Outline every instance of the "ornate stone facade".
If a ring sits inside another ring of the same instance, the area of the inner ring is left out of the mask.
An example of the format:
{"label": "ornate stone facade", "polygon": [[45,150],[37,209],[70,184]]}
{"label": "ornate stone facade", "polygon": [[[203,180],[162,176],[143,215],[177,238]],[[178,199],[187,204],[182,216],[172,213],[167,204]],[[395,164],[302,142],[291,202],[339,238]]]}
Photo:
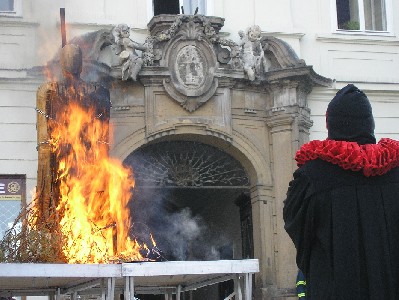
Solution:
{"label": "ornate stone facade", "polygon": [[112,36],[102,31],[90,51],[91,57],[86,57],[86,65],[99,70],[101,75],[97,77],[110,87],[112,105],[111,120],[115,130],[111,150],[112,155],[124,160],[140,148],[170,140],[195,141],[214,146],[235,158],[246,171],[249,181],[248,189],[252,213],[240,213],[252,218],[253,235],[251,240],[254,257],[260,260],[261,272],[255,276],[255,299],[269,299],[292,296],[296,272],[294,249],[283,228],[282,209],[288,184],[296,167],[293,157],[300,145],[307,141],[311,124],[307,102],[307,96],[314,86],[331,86],[331,80],[316,74],[311,67],[298,57],[287,43],[274,37],[262,36],[260,28],[254,25],[241,34],[241,41],[234,41],[222,38],[219,32],[225,22],[222,18],[197,15],[160,15],[153,18],[148,25],[150,35],[146,40],[142,56],[143,64],[135,81],[121,79],[122,64],[101,64],[99,57],[107,57],[106,61],[117,61],[115,53],[106,49],[116,43]]}

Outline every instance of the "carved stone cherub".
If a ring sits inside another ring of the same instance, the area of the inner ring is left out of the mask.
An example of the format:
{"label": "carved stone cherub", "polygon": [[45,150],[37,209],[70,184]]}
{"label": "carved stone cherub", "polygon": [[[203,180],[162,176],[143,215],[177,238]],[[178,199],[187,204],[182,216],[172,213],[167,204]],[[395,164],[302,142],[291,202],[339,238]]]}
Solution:
{"label": "carved stone cherub", "polygon": [[266,58],[260,42],[261,34],[261,28],[257,25],[253,25],[247,29],[245,34],[243,31],[239,31],[238,33],[241,39],[240,45],[241,47],[241,57],[243,65],[244,70],[248,77],[252,82],[255,78],[263,73],[268,71],[269,63]]}
{"label": "carved stone cherub", "polygon": [[119,24],[113,29],[112,33],[116,42],[113,46],[116,55],[118,55],[122,60],[122,80],[126,80],[130,77],[135,81],[137,80],[137,76],[144,62],[142,58],[137,54],[136,50],[147,51],[148,47],[144,44],[138,43],[130,39],[130,28],[125,24]]}

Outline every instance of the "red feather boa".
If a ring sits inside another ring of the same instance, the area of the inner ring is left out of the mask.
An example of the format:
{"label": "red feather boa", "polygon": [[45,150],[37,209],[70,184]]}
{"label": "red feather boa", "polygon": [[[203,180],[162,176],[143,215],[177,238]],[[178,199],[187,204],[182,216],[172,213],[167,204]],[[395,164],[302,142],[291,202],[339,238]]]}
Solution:
{"label": "red feather boa", "polygon": [[297,152],[295,158],[299,167],[311,160],[320,159],[336,165],[346,170],[358,171],[362,170],[363,174],[368,177],[372,176],[381,175],[386,173],[393,168],[399,166],[399,142],[388,138],[383,138],[376,144],[372,144],[360,145],[355,142],[328,140],[319,141],[315,140],[303,145]]}

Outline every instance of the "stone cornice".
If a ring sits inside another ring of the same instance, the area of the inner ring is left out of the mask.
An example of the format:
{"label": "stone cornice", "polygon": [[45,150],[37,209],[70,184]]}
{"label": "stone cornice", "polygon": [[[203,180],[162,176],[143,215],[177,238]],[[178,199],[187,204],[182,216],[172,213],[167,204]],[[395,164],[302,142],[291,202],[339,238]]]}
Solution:
{"label": "stone cornice", "polygon": [[278,132],[278,131],[290,129],[295,119],[295,115],[293,114],[289,114],[281,113],[283,114],[279,114],[273,115],[266,120],[266,123],[269,128],[271,128],[271,133]]}
{"label": "stone cornice", "polygon": [[[312,66],[305,66],[293,68],[269,71],[265,76],[265,80],[251,82],[245,78],[244,72],[241,70],[233,70],[220,68],[216,70],[215,77],[228,85],[226,86],[235,86],[244,88],[244,86],[253,87],[257,90],[263,90],[266,84],[280,81],[282,79],[286,80],[291,79],[299,82],[304,76],[316,85],[330,87],[332,84],[332,80],[317,74],[313,69]],[[170,77],[170,72],[168,68],[156,66],[146,66],[140,71],[139,75],[142,81],[147,77],[154,77],[161,78]],[[113,67],[110,74],[114,78],[120,78],[121,67]],[[259,87],[263,86],[263,88]]]}
{"label": "stone cornice", "polygon": [[43,80],[38,78],[25,77],[23,78],[4,78],[0,77],[0,90],[22,91],[35,92],[36,92],[39,85],[43,83]]}
{"label": "stone cornice", "polygon": [[[68,26],[72,29],[81,29],[94,31],[101,30],[110,30],[110,31],[115,27],[115,23],[106,23],[76,22],[68,22]],[[131,31],[136,33],[145,35],[149,35],[150,33],[148,29],[144,27],[131,27],[130,29]],[[56,22],[58,23],[56,24],[57,28],[60,28],[60,22]]]}
{"label": "stone cornice", "polygon": [[393,36],[372,35],[358,34],[316,34],[316,40],[321,42],[328,43],[335,43],[363,45],[370,45],[395,46],[395,47],[399,46],[399,39]]}
{"label": "stone cornice", "polygon": [[[315,72],[311,66],[305,66],[293,68],[269,71],[265,76],[265,80],[253,82],[246,80],[242,70],[232,70],[220,68],[216,70],[215,77],[224,82],[229,86],[252,86],[259,91],[259,87],[269,83],[278,82],[282,79],[286,80],[291,79],[299,82],[304,77],[311,80],[313,84],[316,84],[322,86],[331,86],[332,80],[319,75]],[[146,66],[141,70],[139,74],[142,79],[146,77],[154,77],[161,78],[170,77],[170,72],[168,68],[156,66]],[[113,67],[110,74],[114,78],[120,78],[121,67]]]}
{"label": "stone cornice", "polygon": [[13,16],[12,17],[4,16],[0,16],[0,27],[27,27],[25,28],[33,27],[37,27],[40,25],[39,22],[27,20],[25,20],[21,17],[17,17]]}
{"label": "stone cornice", "polygon": [[[147,26],[150,32],[154,35],[168,28],[175,22],[177,18],[181,17],[194,18],[201,18],[200,14],[196,16],[182,15],[158,15],[153,17],[150,21]],[[220,31],[224,24],[224,18],[218,17],[214,17],[208,16],[207,18],[214,29],[218,32]]]}
{"label": "stone cornice", "polygon": [[147,141],[151,141],[167,136],[180,134],[184,134],[188,132],[195,132],[204,135],[213,136],[224,140],[230,143],[232,142],[233,138],[231,135],[225,132],[212,128],[207,125],[203,124],[175,124],[174,126],[167,128],[154,132],[147,134]]}
{"label": "stone cornice", "polygon": [[269,36],[281,38],[292,38],[300,40],[306,34],[304,33],[299,33],[281,32],[262,32],[261,36]]}
{"label": "stone cornice", "polygon": [[[252,86],[258,90],[262,86],[261,91],[265,86],[265,84],[269,84],[274,82],[278,82],[282,79],[287,80],[291,79],[294,81],[301,81],[304,77],[315,85],[330,87],[332,84],[332,80],[316,73],[311,66],[303,66],[301,67],[296,67],[292,68],[275,70],[267,72],[264,80],[252,82],[246,79],[243,70],[234,70],[222,68],[218,68],[215,73],[215,77],[224,82],[229,86],[248,86],[248,87]],[[148,77],[170,77],[170,72],[168,68],[156,66],[146,66],[141,70],[139,74],[141,78]],[[115,78],[120,78],[121,67],[113,67],[110,75]]]}
{"label": "stone cornice", "polygon": [[[104,30],[102,29],[110,30],[116,25],[112,24],[105,24],[95,23],[75,22],[68,22],[68,27],[70,27],[72,29],[79,29],[94,30],[92,31],[99,30]],[[61,25],[59,21],[58,21],[56,25],[58,29]]]}
{"label": "stone cornice", "polygon": [[298,124],[299,127],[307,131],[313,126],[313,121],[307,116],[303,116],[299,117]]}
{"label": "stone cornice", "polygon": [[288,79],[294,77],[301,77],[305,76],[309,78],[314,84],[322,86],[330,87],[333,81],[330,79],[322,76],[318,74],[314,71],[312,66],[300,66],[302,67],[297,67],[285,69],[270,71],[266,73],[265,80],[269,82],[278,81],[282,79]]}

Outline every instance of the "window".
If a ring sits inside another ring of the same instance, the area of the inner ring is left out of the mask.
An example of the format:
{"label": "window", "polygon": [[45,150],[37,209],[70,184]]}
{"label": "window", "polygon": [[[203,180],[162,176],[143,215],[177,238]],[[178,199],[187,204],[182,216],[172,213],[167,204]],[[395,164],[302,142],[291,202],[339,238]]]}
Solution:
{"label": "window", "polygon": [[338,29],[349,30],[372,31],[387,31],[387,17],[386,0],[336,0],[337,18]]}
{"label": "window", "polygon": [[0,0],[0,16],[22,16],[22,0]]}
{"label": "window", "polygon": [[0,0],[0,12],[13,12],[14,10],[14,0]]}
{"label": "window", "polygon": [[179,0],[167,0],[169,1],[161,0],[155,0],[153,1],[154,15],[165,14],[179,14],[180,12]]}
{"label": "window", "polygon": [[206,10],[205,3],[205,1],[197,0],[182,0],[185,14],[194,14],[197,8],[198,8],[198,14],[205,14]]}
{"label": "window", "polygon": [[206,0],[153,0],[153,15],[166,14],[178,14],[182,13],[181,8],[182,6],[185,14],[194,14],[198,8],[197,14],[206,14]]}

